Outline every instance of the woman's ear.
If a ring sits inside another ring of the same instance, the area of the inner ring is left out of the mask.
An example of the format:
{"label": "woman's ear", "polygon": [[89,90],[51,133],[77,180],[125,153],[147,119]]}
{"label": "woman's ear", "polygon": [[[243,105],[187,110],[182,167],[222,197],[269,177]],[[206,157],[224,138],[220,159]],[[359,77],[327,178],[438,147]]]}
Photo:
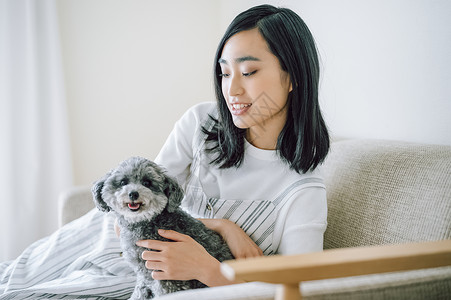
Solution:
{"label": "woman's ear", "polygon": [[176,181],[176,180],[169,176],[165,175],[165,187],[164,192],[167,196],[168,200],[167,208],[169,212],[172,212],[176,210],[180,205],[184,195],[183,191],[180,186]]}
{"label": "woman's ear", "polygon": [[287,72],[287,79],[289,83],[289,93],[293,91],[293,83],[291,79],[291,77]]}
{"label": "woman's ear", "polygon": [[111,173],[110,171],[108,174],[107,174],[101,179],[94,183],[93,188],[92,186],[91,190],[93,197],[94,202],[97,208],[101,211],[105,212],[109,212],[111,209],[107,203],[103,200],[102,194],[102,190],[105,182],[109,177]]}

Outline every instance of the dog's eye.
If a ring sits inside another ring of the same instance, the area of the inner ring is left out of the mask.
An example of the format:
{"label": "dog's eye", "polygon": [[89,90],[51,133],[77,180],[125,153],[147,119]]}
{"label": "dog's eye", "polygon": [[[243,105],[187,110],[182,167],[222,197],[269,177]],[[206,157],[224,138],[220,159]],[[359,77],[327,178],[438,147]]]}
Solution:
{"label": "dog's eye", "polygon": [[143,179],[142,181],[142,185],[148,188],[151,188],[152,187],[152,183],[151,181],[147,179]]}
{"label": "dog's eye", "polygon": [[127,179],[123,179],[119,182],[120,186],[124,186],[128,184],[128,180]]}

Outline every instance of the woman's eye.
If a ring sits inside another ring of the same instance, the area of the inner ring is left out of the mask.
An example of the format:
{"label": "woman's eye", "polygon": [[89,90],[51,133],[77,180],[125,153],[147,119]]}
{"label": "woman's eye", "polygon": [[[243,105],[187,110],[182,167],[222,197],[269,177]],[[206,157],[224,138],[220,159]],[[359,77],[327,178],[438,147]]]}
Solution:
{"label": "woman's eye", "polygon": [[245,77],[247,77],[251,76],[257,72],[256,69],[255,71],[249,72],[244,72],[241,74]]}
{"label": "woman's eye", "polygon": [[226,78],[230,76],[230,75],[226,73],[223,73],[219,74],[219,78],[220,77]]}

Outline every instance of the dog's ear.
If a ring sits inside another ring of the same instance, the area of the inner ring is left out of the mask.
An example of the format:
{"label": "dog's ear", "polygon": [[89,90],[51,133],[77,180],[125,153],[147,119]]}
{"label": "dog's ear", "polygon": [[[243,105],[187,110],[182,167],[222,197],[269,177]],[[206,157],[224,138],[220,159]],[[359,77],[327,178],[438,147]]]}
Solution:
{"label": "dog's ear", "polygon": [[168,203],[167,208],[169,212],[172,212],[176,210],[180,205],[184,195],[183,191],[180,186],[177,182],[176,180],[169,176],[165,175],[165,187],[164,192],[166,195],[168,199]]}
{"label": "dog's ear", "polygon": [[92,191],[93,199],[95,204],[99,210],[105,212],[109,212],[111,209],[105,201],[103,200],[102,195],[102,190],[105,182],[108,177],[110,176],[111,172],[109,172],[101,179],[94,183],[94,184],[91,190]]}

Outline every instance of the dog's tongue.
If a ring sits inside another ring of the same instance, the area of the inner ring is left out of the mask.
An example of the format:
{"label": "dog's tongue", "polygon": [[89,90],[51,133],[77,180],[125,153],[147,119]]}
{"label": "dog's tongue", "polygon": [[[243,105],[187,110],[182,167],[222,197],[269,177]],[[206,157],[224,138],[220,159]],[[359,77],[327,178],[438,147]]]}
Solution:
{"label": "dog's tongue", "polygon": [[134,210],[136,210],[140,208],[141,204],[139,203],[129,203],[128,205],[129,209]]}

